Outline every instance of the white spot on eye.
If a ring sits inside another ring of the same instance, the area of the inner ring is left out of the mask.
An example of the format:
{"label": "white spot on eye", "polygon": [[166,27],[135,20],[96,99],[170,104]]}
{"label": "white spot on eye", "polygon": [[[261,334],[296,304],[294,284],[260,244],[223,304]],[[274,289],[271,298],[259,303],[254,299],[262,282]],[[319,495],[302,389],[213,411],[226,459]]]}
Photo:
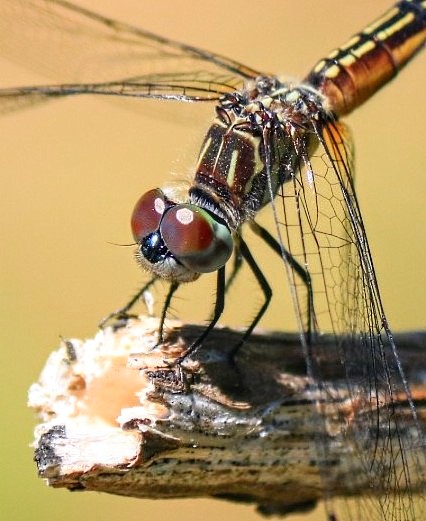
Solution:
{"label": "white spot on eye", "polygon": [[186,225],[190,223],[194,220],[194,215],[193,211],[187,208],[181,208],[183,209],[179,209],[176,213],[176,217],[178,221],[182,224]]}
{"label": "white spot on eye", "polygon": [[154,202],[154,207],[156,212],[161,215],[164,213],[165,208],[165,204],[163,199],[159,197],[157,197]]}

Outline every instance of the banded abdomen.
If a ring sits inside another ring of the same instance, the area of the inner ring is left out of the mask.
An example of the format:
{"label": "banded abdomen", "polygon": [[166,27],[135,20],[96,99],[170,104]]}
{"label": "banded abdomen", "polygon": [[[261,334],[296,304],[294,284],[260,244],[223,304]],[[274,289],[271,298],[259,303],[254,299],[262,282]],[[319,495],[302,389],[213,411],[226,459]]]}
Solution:
{"label": "banded abdomen", "polygon": [[349,113],[359,106],[396,75],[403,66],[424,46],[426,39],[426,0],[402,0],[390,9],[384,15],[368,26],[361,32],[355,35],[343,46],[334,50],[325,58],[319,61],[304,80],[313,86],[326,97],[329,109],[339,116]]}

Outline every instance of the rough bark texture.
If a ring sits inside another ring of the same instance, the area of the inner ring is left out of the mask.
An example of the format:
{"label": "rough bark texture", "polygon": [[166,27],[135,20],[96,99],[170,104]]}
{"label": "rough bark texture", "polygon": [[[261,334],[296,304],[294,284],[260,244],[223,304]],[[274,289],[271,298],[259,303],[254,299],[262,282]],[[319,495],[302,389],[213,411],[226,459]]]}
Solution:
{"label": "rough bark texture", "polygon": [[[306,372],[297,334],[254,334],[233,365],[225,354],[240,338],[240,333],[226,329],[215,329],[193,361],[186,363],[184,375],[164,362],[177,358],[200,332],[200,327],[172,323],[167,345],[153,350],[158,323],[155,319],[143,317],[119,329],[107,328],[88,341],[66,340],[50,357],[38,382],[30,388],[29,405],[38,411],[41,421],[35,432],[35,457],[40,475],[52,486],[72,489],[93,490],[135,497],[161,498],[210,496],[255,502],[264,512],[283,512],[310,507],[324,495],[317,447],[314,441],[325,436],[333,447],[333,465],[328,465],[327,487],[338,495],[362,494],[369,486],[362,479],[348,480],[345,462],[350,455],[340,436],[333,429],[334,417],[321,419]],[[399,336],[399,347],[417,402],[420,419],[424,423],[424,385],[422,371],[426,336],[420,333]],[[344,386],[342,386],[341,413],[350,416],[350,411],[345,411]],[[339,382],[333,382],[333,367],[330,363],[330,380],[333,390],[339,389]],[[353,460],[350,467],[351,476],[362,469],[354,469]],[[355,490],[349,483],[357,483]]]}

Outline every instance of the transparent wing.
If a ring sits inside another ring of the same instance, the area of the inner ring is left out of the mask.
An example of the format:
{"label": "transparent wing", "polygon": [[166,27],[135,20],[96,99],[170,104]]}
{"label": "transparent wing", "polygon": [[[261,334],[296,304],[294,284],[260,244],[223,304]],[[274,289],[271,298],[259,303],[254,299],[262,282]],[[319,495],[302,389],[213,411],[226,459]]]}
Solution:
{"label": "transparent wing", "polygon": [[35,86],[0,89],[0,114],[5,114],[43,102],[61,97],[86,94],[93,94],[116,97],[149,98],[154,99],[184,101],[211,101],[216,100],[225,93],[231,93],[242,86],[243,82],[238,77],[211,75],[204,73],[193,72],[189,74],[169,74],[146,76],[128,79],[124,81],[116,81],[101,83],[87,83]]}
{"label": "transparent wing", "polygon": [[242,86],[245,80],[258,76],[257,72],[230,59],[161,37],[140,29],[102,16],[62,0],[1,0],[0,5],[0,55],[42,74],[63,85],[3,90],[0,95],[0,110],[8,111],[55,97],[82,93],[116,95],[186,100],[213,100]]}
{"label": "transparent wing", "polygon": [[[297,263],[307,270],[304,281],[298,272],[287,265],[297,314],[299,318],[309,375],[321,422],[317,441],[319,464],[324,474],[326,489],[338,494],[339,484],[345,482],[345,488],[365,492],[363,498],[329,505],[330,519],[357,521],[361,519],[403,521],[425,519],[426,513],[424,488],[426,464],[424,439],[418,424],[414,407],[382,306],[366,235],[353,186],[353,157],[350,137],[345,125],[324,119],[313,120],[310,131],[294,129],[293,151],[301,159],[298,169],[282,187],[281,198],[275,201],[275,209],[280,219],[277,230],[283,245]],[[321,347],[321,334],[332,335],[335,339],[333,350]],[[337,456],[342,464],[338,479],[330,470]],[[415,490],[420,493],[416,507],[412,494]]]}

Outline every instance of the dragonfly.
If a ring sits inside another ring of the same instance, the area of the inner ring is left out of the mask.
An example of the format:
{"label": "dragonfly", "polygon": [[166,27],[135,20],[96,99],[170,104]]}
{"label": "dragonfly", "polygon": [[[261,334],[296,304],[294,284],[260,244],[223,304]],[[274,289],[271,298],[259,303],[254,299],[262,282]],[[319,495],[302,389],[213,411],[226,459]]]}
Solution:
{"label": "dragonfly", "polygon": [[[59,83],[0,89],[0,113],[7,113],[54,99],[86,94],[116,98],[137,98],[164,101],[211,103],[214,120],[205,135],[190,187],[167,186],[147,191],[137,202],[130,220],[140,265],[154,277],[171,282],[163,310],[160,333],[172,298],[181,284],[195,281],[204,273],[217,272],[216,297],[212,318],[201,335],[176,363],[195,353],[222,315],[227,290],[245,262],[259,284],[264,301],[234,351],[234,355],[251,334],[268,308],[273,289],[242,235],[249,228],[282,259],[283,277],[287,278],[300,333],[300,342],[319,412],[323,403],[339,408],[339,397],[324,387],[324,360],[336,359],[336,380],[344,381],[350,401],[351,419],[342,418],[339,435],[348,448],[355,468],[361,465],[368,484],[364,497],[356,500],[355,505],[337,503],[327,492],[327,467],[322,468],[327,520],[381,520],[406,521],[425,519],[426,442],[383,307],[372,258],[354,186],[353,147],[350,132],[341,119],[361,105],[396,75],[425,46],[425,1],[403,0],[392,6],[384,15],[318,62],[300,83],[260,72],[229,58],[181,43],[103,16],[63,0],[1,0],[0,23],[24,23],[42,33],[41,46],[56,42],[61,51],[50,53],[46,67]],[[320,340],[323,332],[335,336],[333,353],[323,351]],[[272,229],[263,228],[256,220],[259,212],[271,212]],[[398,415],[401,402],[409,404],[410,415]],[[318,435],[318,452],[332,453]],[[31,54],[32,48],[16,48],[19,53]],[[129,311],[141,292],[124,309]],[[62,64],[63,56],[67,56],[67,68]],[[419,505],[413,504],[416,491]]]}

